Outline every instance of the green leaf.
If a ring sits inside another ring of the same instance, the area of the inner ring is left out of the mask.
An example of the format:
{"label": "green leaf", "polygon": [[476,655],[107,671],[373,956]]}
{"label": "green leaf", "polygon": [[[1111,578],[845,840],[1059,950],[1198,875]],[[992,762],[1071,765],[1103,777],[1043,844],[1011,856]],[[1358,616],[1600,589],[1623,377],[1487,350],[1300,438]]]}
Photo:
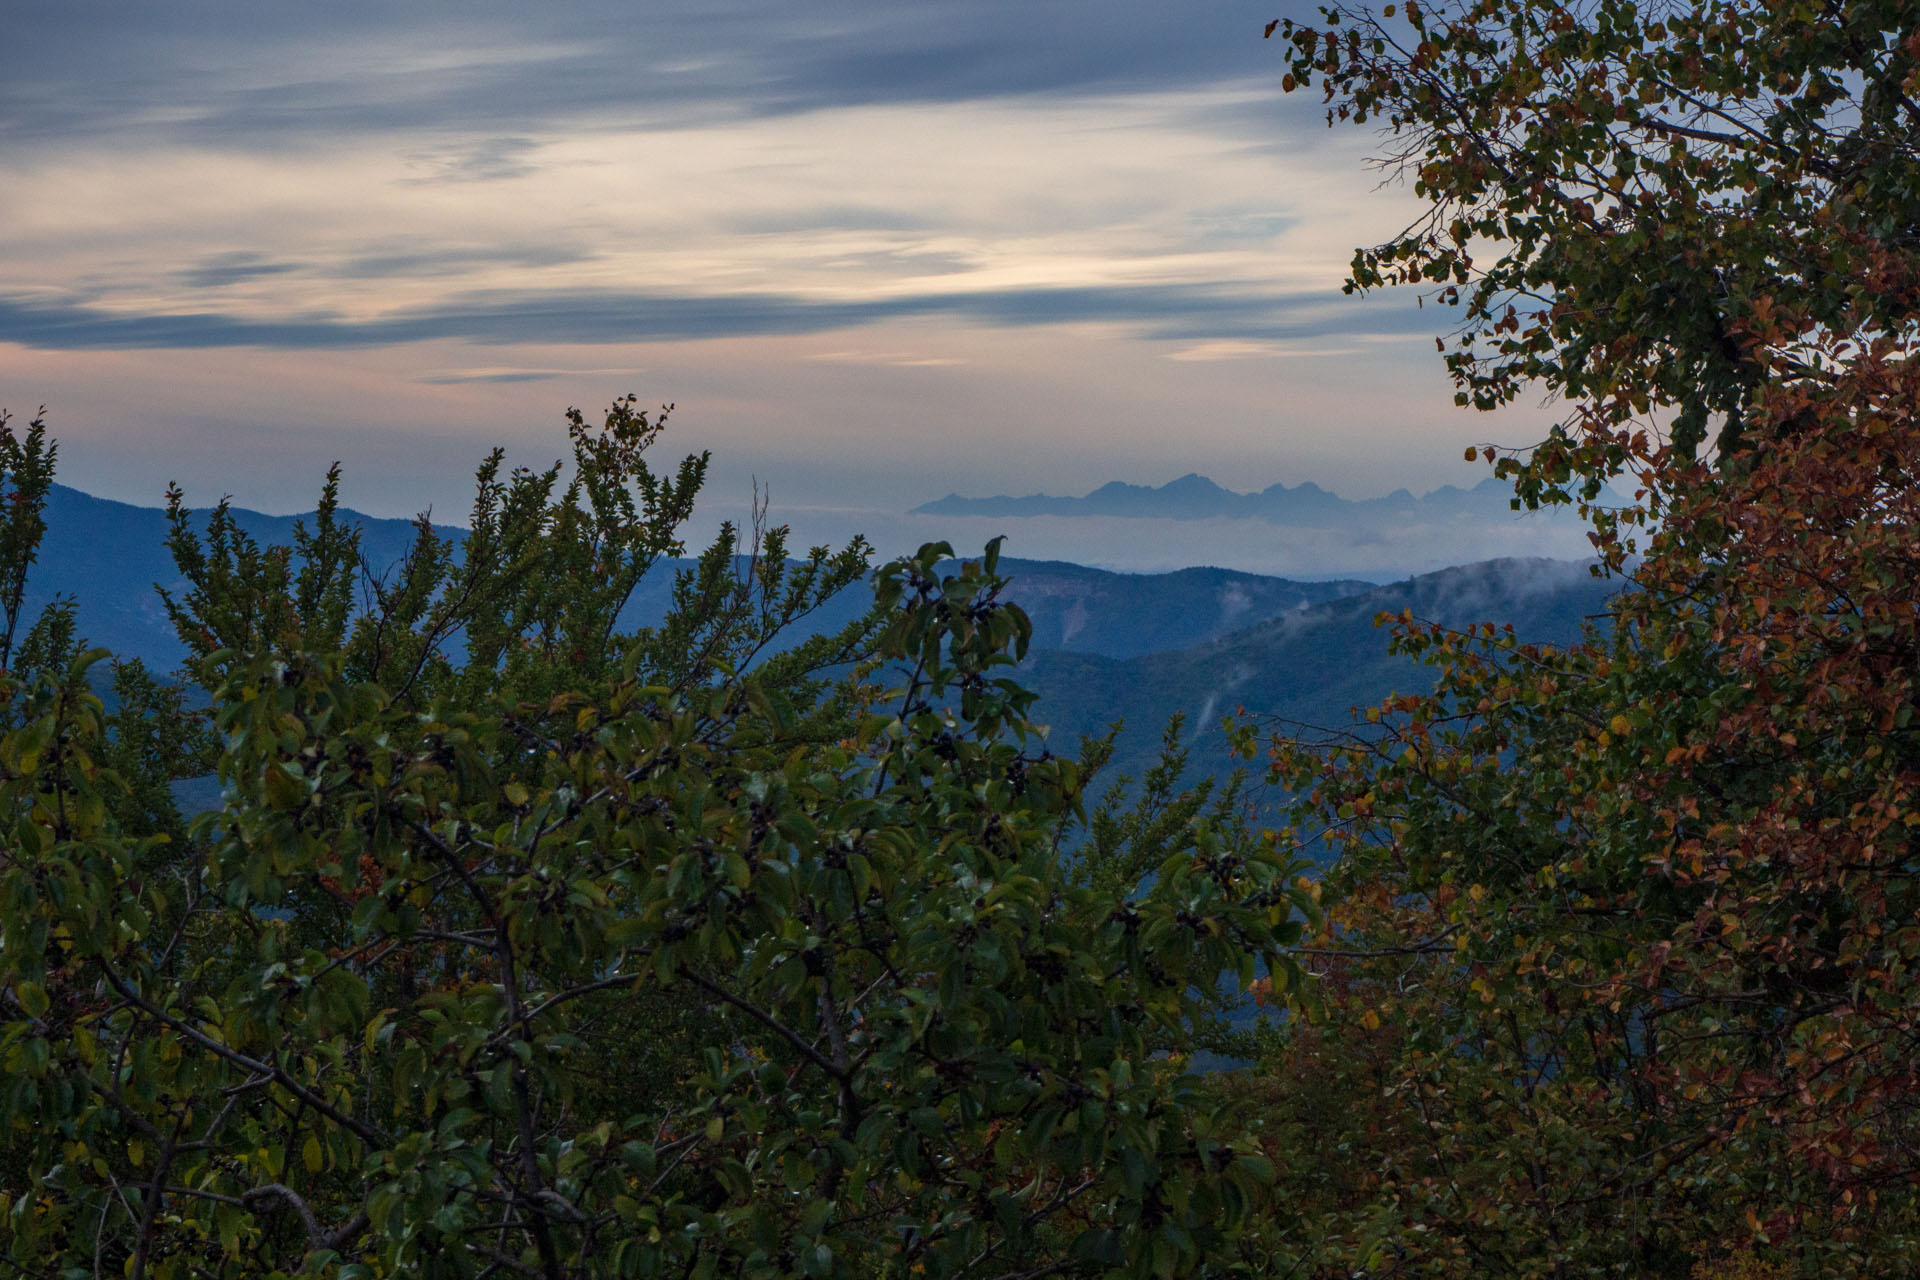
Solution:
{"label": "green leaf", "polygon": [[16,983],[14,987],[15,998],[29,1017],[37,1019],[45,1015],[49,1008],[49,1000],[43,987],[37,983],[23,980]]}

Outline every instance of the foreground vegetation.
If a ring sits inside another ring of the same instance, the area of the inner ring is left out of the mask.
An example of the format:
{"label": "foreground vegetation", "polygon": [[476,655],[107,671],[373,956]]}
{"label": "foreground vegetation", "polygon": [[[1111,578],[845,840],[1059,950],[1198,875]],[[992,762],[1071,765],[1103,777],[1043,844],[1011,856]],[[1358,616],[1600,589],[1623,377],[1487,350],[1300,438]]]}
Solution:
{"label": "foreground vegetation", "polygon": [[[1563,650],[1398,618],[1394,644],[1431,664],[1436,684],[1332,733],[1246,722],[1238,739],[1293,799],[1288,826],[1266,833],[1157,770],[1134,809],[1087,804],[1099,742],[1067,761],[1039,739],[1008,667],[1027,639],[988,553],[946,573],[940,546],[878,571],[874,612],[843,632],[783,648],[779,635],[866,570],[864,547],[791,561],[779,531],[723,536],[681,581],[666,625],[624,635],[620,604],[676,540],[705,464],[649,470],[660,423],[623,401],[596,425],[573,416],[568,471],[480,475],[471,535],[457,549],[425,526],[403,565],[368,576],[327,492],[294,548],[266,548],[176,508],[172,549],[189,588],[167,605],[193,657],[183,686],[82,651],[65,611],[19,616],[53,455],[40,425],[0,437],[9,503],[0,518],[0,803],[8,830],[0,855],[0,1246],[20,1276],[1170,1275],[1751,1277],[1903,1274],[1920,1265],[1920,928],[1914,862],[1920,780],[1920,424],[1920,41],[1904,5],[1457,0],[1280,25],[1292,88],[1325,87],[1333,118],[1385,122],[1432,216],[1354,261],[1354,287],[1422,282],[1462,311],[1450,364],[1464,402],[1489,408],[1544,389],[1567,413],[1538,447],[1488,454],[1525,502],[1588,502],[1626,476],[1637,504],[1591,512],[1603,568],[1627,582],[1610,628]],[[224,810],[183,822],[166,783],[216,769]],[[1253,1035],[1227,1025],[1237,986],[1288,1012]],[[1196,1049],[1229,1049],[1250,1066],[1202,1077],[1190,1069]],[[1299,878],[1304,847],[1338,851],[1324,881]]]}
{"label": "foreground vegetation", "polygon": [[1314,984],[1329,1008],[1237,1087],[1282,1118],[1271,1139],[1343,1153],[1297,1185],[1280,1247],[1318,1275],[1891,1275],[1920,1266],[1920,989],[1915,830],[1920,824],[1920,362],[1920,37],[1907,4],[1606,3],[1479,0],[1330,11],[1314,26],[1279,24],[1294,87],[1324,90],[1331,120],[1373,120],[1432,211],[1398,239],[1355,257],[1353,287],[1425,282],[1460,319],[1447,359],[1462,402],[1488,407],[1546,391],[1568,412],[1543,445],[1496,461],[1525,501],[1593,499],[1605,479],[1626,476],[1638,492],[1632,510],[1592,512],[1604,566],[1632,580],[1607,634],[1556,652],[1493,631],[1451,632],[1400,619],[1396,644],[1433,664],[1438,691],[1376,707],[1364,732],[1270,737],[1273,772],[1301,791],[1295,830],[1339,847]]}
{"label": "foreground vegetation", "polygon": [[[11,825],[0,881],[0,962],[7,977],[3,1236],[13,1274],[538,1276],[1020,1271],[1040,1259],[1185,1270],[1244,1225],[1268,1166],[1181,1061],[1219,1016],[1216,977],[1285,961],[1305,896],[1288,853],[1231,825],[1104,816],[1089,858],[1064,855],[1083,816],[1078,767],[1044,749],[1004,668],[1025,644],[1025,619],[997,600],[996,551],[941,578],[942,546],[882,570],[869,619],[772,654],[778,634],[865,569],[862,547],[790,563],[775,529],[743,569],[729,530],[680,581],[677,610],[660,629],[620,635],[619,607],[688,511],[705,460],[657,478],[642,456],[660,428],[623,402],[596,428],[574,416],[571,478],[482,468],[470,533],[456,550],[423,523],[413,555],[387,576],[364,576],[352,531],[333,522],[333,485],[295,549],[254,547],[216,510],[202,535],[175,503],[174,553],[191,588],[167,603],[193,658],[194,696],[122,666],[108,714],[58,607],[28,630],[8,680],[0,791]],[[52,454],[40,425],[6,436],[17,564],[29,553]],[[164,784],[212,765],[225,785],[225,811],[183,824]]]}

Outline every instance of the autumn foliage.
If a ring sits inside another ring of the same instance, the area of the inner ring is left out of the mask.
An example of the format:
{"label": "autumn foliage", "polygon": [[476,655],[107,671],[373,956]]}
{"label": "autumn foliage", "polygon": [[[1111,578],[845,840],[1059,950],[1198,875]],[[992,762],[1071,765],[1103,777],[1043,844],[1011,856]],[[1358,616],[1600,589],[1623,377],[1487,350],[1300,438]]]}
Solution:
{"label": "autumn foliage", "polygon": [[[1581,5],[1487,2],[1340,13],[1341,29],[1288,27],[1297,82],[1320,77],[1335,115],[1383,120],[1434,207],[1433,219],[1355,260],[1355,286],[1426,282],[1464,310],[1463,340],[1447,357],[1465,401],[1490,406],[1543,386],[1569,407],[1539,448],[1488,454],[1526,501],[1589,500],[1600,565],[1623,589],[1585,644],[1553,651],[1490,627],[1461,633],[1397,618],[1394,644],[1432,664],[1435,693],[1390,700],[1351,732],[1278,736],[1271,768],[1299,797],[1295,835],[1333,850],[1326,949],[1346,954],[1324,1016],[1283,1034],[1266,1069],[1289,1074],[1328,1058],[1376,1075],[1333,1225],[1282,1235],[1317,1274],[1857,1275],[1909,1272],[1920,1248],[1920,951],[1915,838],[1920,821],[1920,377],[1914,195],[1915,30],[1895,5]],[[1634,491],[1627,509],[1602,506],[1606,480]],[[1279,1099],[1276,1122],[1299,1123],[1297,1102]]]}

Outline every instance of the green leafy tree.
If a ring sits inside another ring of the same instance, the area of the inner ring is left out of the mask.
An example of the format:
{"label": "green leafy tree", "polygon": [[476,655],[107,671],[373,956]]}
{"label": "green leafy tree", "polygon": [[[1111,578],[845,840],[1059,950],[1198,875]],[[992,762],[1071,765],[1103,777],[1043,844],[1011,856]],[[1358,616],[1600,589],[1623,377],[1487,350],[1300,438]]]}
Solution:
{"label": "green leafy tree", "polygon": [[[43,513],[54,472],[57,448],[47,436],[43,409],[22,434],[14,429],[7,414],[0,412],[0,502],[5,502],[0,517],[0,669],[11,669],[15,664],[27,579],[46,528]],[[42,637],[60,622],[58,607],[43,615]]]}
{"label": "green leafy tree", "polygon": [[[729,535],[680,578],[675,615],[658,630],[622,633],[616,620],[639,572],[676,547],[668,532],[700,478],[697,458],[669,486],[650,481],[638,455],[654,433],[625,405],[596,433],[574,420],[575,475],[483,472],[473,534],[453,548],[424,524],[413,555],[392,575],[368,574],[328,492],[294,548],[255,548],[218,509],[201,539],[177,506],[173,539],[189,590],[171,603],[210,699],[226,805],[179,840],[116,814],[109,758],[144,759],[141,738],[115,740],[79,653],[62,673],[8,685],[21,717],[0,741],[0,804],[12,835],[0,863],[1,1243],[13,1274],[467,1276],[1191,1274],[1246,1227],[1271,1166],[1249,1143],[1227,1140],[1220,1102],[1160,1046],[1219,1016],[1218,979],[1284,971],[1306,898],[1287,854],[1203,821],[1153,829],[1151,867],[1117,844],[1102,855],[1129,875],[1101,877],[1069,853],[1081,823],[1082,769],[1044,748],[1009,670],[1029,631],[988,554],[952,570],[943,545],[881,571],[872,618],[852,634],[779,649],[779,627],[834,590],[849,561],[820,552],[791,568],[771,533],[744,569]],[[360,608],[340,583],[373,581]]]}
{"label": "green leafy tree", "polygon": [[631,631],[622,626],[623,613],[646,575],[685,549],[679,535],[706,475],[707,455],[689,455],[668,475],[656,475],[646,456],[665,426],[669,408],[651,416],[630,397],[614,403],[598,426],[569,409],[570,466],[504,473],[497,449],[479,468],[467,530],[457,537],[439,532],[423,515],[410,552],[395,566],[369,565],[361,554],[358,532],[339,517],[337,468],[330,474],[311,522],[296,526],[294,545],[262,548],[240,530],[224,502],[206,516],[201,534],[177,489],[169,492],[170,548],[187,587],[178,598],[163,590],[163,601],[205,688],[218,686],[224,655],[339,651],[349,677],[379,682],[408,703],[483,698],[512,690],[528,698],[582,690],[615,678],[630,656],[646,678],[683,689],[715,682],[753,663],[771,663],[781,680],[803,680],[863,655],[873,628],[865,623],[775,650],[777,638],[865,573],[870,548],[859,538],[838,553],[816,548],[798,562],[789,560],[785,528],[723,529],[690,567],[677,571],[673,610],[658,629]]}

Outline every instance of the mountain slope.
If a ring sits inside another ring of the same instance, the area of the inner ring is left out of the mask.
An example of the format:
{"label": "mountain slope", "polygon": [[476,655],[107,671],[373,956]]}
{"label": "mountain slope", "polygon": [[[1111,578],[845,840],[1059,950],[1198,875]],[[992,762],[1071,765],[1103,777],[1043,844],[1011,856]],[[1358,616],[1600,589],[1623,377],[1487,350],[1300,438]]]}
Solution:
{"label": "mountain slope", "polygon": [[1063,562],[1002,559],[1002,569],[1012,580],[1007,595],[1027,612],[1034,625],[1033,647],[1129,658],[1201,643],[1248,625],[1373,589],[1373,584],[1354,580],[1303,582],[1215,568],[1192,568],[1158,574],[1115,573]]}
{"label": "mountain slope", "polygon": [[1294,612],[1194,646],[1122,660],[1056,651],[1036,652],[1022,667],[1022,680],[1041,694],[1040,719],[1050,724],[1056,749],[1070,749],[1080,734],[1101,732],[1116,719],[1127,723],[1114,768],[1137,776],[1151,760],[1161,729],[1175,712],[1185,713],[1196,766],[1209,771],[1230,767],[1218,721],[1241,706],[1252,713],[1327,726],[1350,724],[1352,708],[1377,702],[1393,691],[1424,691],[1433,683],[1425,667],[1387,652],[1387,633],[1373,624],[1376,614],[1410,609],[1417,617],[1458,627],[1477,622],[1512,623],[1524,640],[1562,644],[1577,639],[1585,622],[1603,617],[1607,600],[1620,584],[1594,578],[1582,563],[1508,559],[1452,568]]}
{"label": "mountain slope", "polygon": [[[158,585],[174,589],[183,585],[164,543],[168,529],[165,510],[101,499],[65,486],[53,485],[44,514],[47,528],[26,592],[28,621],[56,595],[75,598],[80,633],[94,644],[169,670],[185,657],[154,588]],[[413,538],[412,522],[346,513],[363,529],[363,550],[372,564],[383,567],[401,559]],[[235,508],[238,527],[263,545],[290,543],[296,518]]]}

